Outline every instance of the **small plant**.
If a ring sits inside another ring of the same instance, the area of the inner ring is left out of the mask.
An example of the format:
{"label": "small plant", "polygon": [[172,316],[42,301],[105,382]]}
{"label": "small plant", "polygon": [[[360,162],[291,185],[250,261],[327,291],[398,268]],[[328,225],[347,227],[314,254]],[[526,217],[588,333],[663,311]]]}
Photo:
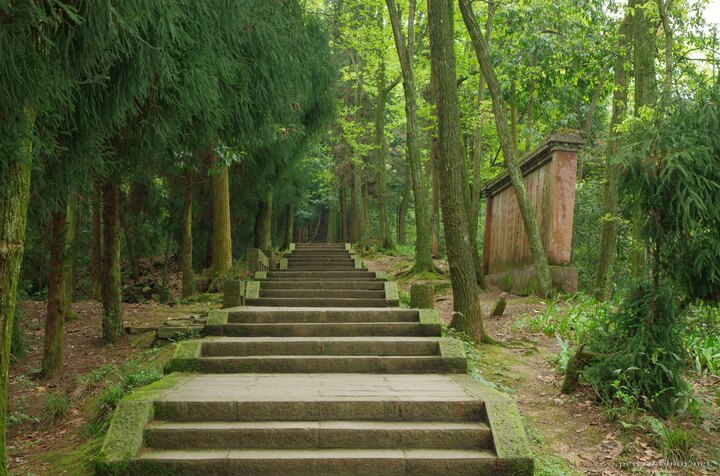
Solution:
{"label": "small plant", "polygon": [[33,423],[38,423],[38,419],[32,416],[26,414],[22,412],[10,412],[8,415],[8,423],[9,427],[18,426],[16,425],[21,425],[28,422]]}
{"label": "small plant", "polygon": [[48,396],[45,402],[40,422],[46,426],[51,426],[60,422],[67,413],[70,407],[70,398],[66,395],[60,395],[54,394]]}
{"label": "small plant", "polygon": [[655,443],[666,459],[671,462],[684,462],[689,460],[691,456],[692,450],[697,440],[695,432],[684,430],[680,428],[669,428],[661,421],[653,417],[646,417],[645,421],[649,424],[651,433],[653,434]]}
{"label": "small plant", "polygon": [[403,291],[399,291],[399,299],[400,307],[405,308],[410,308],[410,293]]}

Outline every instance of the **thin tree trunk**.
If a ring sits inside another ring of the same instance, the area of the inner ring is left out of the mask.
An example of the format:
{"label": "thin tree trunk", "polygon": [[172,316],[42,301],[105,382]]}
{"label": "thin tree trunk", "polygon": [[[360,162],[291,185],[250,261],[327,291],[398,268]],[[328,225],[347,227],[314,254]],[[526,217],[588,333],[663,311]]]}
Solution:
{"label": "thin tree trunk", "polygon": [[264,201],[260,202],[256,218],[256,224],[255,247],[264,250],[268,250],[272,248],[272,240],[271,231],[273,211],[273,191],[271,190],[267,192],[267,193]]}
{"label": "thin tree trunk", "polygon": [[498,135],[505,159],[505,164],[519,207],[528,239],[530,252],[536,274],[538,292],[542,295],[548,295],[552,290],[552,284],[549,266],[536,215],[526,188],[522,174],[514,150],[512,137],[508,129],[507,121],[505,113],[506,107],[497,77],[488,56],[482,36],[469,0],[460,0],[460,8],[474,47],[476,55],[489,90],[492,101]]}
{"label": "thin tree trunk", "polygon": [[432,239],[432,256],[437,259],[440,258],[440,205],[439,190],[440,186],[439,179],[439,173],[438,169],[439,165],[440,144],[435,134],[430,139],[430,167],[432,175],[432,219],[431,223]]}
{"label": "thin tree trunk", "polygon": [[75,265],[77,254],[77,249],[78,203],[78,199],[77,195],[73,193],[68,200],[66,218],[67,223],[64,237],[66,249],[62,263],[62,268],[64,275],[61,299],[64,310],[63,315],[64,320],[69,321],[76,320],[78,317],[72,308],[75,287],[74,274]]}
{"label": "thin tree trunk", "polygon": [[528,93],[529,97],[527,113],[527,119],[525,131],[525,153],[530,152],[532,145],[534,112],[535,94],[536,88],[535,69],[537,66],[537,52],[533,50],[531,62],[531,66],[533,70],[530,76],[530,83]]}
{"label": "thin tree trunk", "polygon": [[90,263],[90,279],[92,290],[92,297],[97,301],[102,301],[102,205],[102,191],[98,182],[93,182],[92,213],[93,217],[92,226],[92,259]]}
{"label": "thin tree trunk", "polygon": [[103,229],[104,246],[102,286],[103,296],[102,339],[104,343],[114,343],[122,333],[122,320],[123,314],[121,298],[120,233],[120,201],[118,187],[108,178],[103,185]]}
{"label": "thin tree trunk", "polygon": [[30,193],[31,163],[33,157],[30,137],[34,124],[34,113],[26,109],[26,138],[18,144],[25,161],[8,160],[0,170],[0,178],[3,185],[0,190],[0,473],[6,473],[8,464],[7,445],[7,412],[11,339],[16,303],[16,295],[24,249],[26,217]]}
{"label": "thin tree trunk", "polygon": [[515,158],[519,158],[519,146],[518,117],[516,93],[516,80],[514,77],[511,84],[510,99],[511,129],[512,145]]}
{"label": "thin tree trunk", "polygon": [[348,243],[348,228],[347,205],[347,193],[345,188],[341,183],[339,187],[339,195],[341,222],[341,227],[342,239],[343,243]]}
{"label": "thin tree trunk", "polygon": [[[619,139],[615,129],[624,119],[627,110],[629,77],[626,68],[627,59],[621,55],[617,55],[614,64],[614,89],[612,101],[612,111],[609,135],[610,137],[606,153],[606,177],[603,194],[603,218],[600,239],[598,265],[596,276],[596,296],[600,299],[607,300],[611,297],[612,289],[613,268],[616,259],[618,223],[620,219],[618,212],[619,195],[618,184],[619,178],[617,168],[611,165],[610,159],[619,146]],[[629,12],[625,16],[620,28],[619,44],[627,44],[626,38],[629,33]]]}
{"label": "thin tree trunk", "polygon": [[397,227],[398,239],[398,243],[405,246],[406,240],[406,215],[410,197],[411,190],[409,168],[406,163],[405,168],[405,177],[402,197],[398,209],[398,222]]}
{"label": "thin tree trunk", "polygon": [[128,206],[126,207],[122,207],[122,212],[118,206],[121,227],[125,238],[127,253],[132,277],[134,281],[138,281],[140,276],[138,257],[137,257],[133,239],[131,238],[134,233],[130,229],[126,215],[126,213],[132,208]]}
{"label": "thin tree trunk", "polygon": [[421,174],[421,163],[417,135],[417,111],[414,72],[414,56],[416,0],[409,0],[407,26],[407,40],[403,33],[398,9],[395,0],[386,0],[392,25],[393,34],[402,72],[402,81],[405,100],[407,161],[409,166],[415,206],[416,226],[416,246],[415,262],[413,268],[414,272],[436,271],[432,259],[431,219],[427,196],[427,188],[423,182]]}
{"label": "thin tree trunk", "polygon": [[[385,120],[387,96],[397,82],[393,83],[388,87],[386,84],[386,65],[383,57],[379,67],[378,78],[378,95],[375,116],[375,138],[376,160],[377,188],[378,214],[379,235],[378,240],[380,249],[390,249],[394,247],[392,241],[388,224],[388,197],[387,182],[386,159],[387,148],[385,134]],[[382,23],[382,15],[379,15],[379,19]]]}
{"label": "thin tree trunk", "polygon": [[[634,53],[635,91],[634,97],[635,113],[637,117],[644,107],[655,107],[657,100],[657,91],[655,61],[657,52],[656,45],[656,26],[655,22],[644,9],[644,5],[652,0],[630,0],[629,5],[634,11],[631,22],[633,39]],[[633,247],[631,254],[631,271],[634,278],[643,278],[646,274],[647,255],[645,246],[640,232],[644,218],[639,211],[635,212],[632,225]]]}
{"label": "thin tree trunk", "polygon": [[353,160],[353,183],[351,203],[352,207],[351,214],[351,241],[356,244],[357,249],[364,251],[367,247],[367,240],[368,234],[367,229],[367,225],[365,221],[365,211],[363,195],[362,166],[362,159]]}
{"label": "thin tree trunk", "polygon": [[232,251],[230,205],[229,182],[229,171],[227,167],[218,165],[218,159],[212,145],[209,145],[204,153],[209,157],[210,171],[212,175],[213,218],[212,241],[212,271],[221,276],[226,276],[232,270]]}
{"label": "thin tree trunk", "polygon": [[63,300],[63,296],[65,285],[65,274],[67,246],[67,230],[68,226],[66,210],[53,212],[51,222],[50,275],[48,286],[47,314],[45,323],[44,346],[41,372],[44,378],[52,378],[63,368],[64,338],[65,306]]}
{"label": "thin tree trunk", "polygon": [[[587,148],[587,144],[589,144],[591,130],[593,125],[596,108],[601,97],[609,70],[611,66],[610,64],[606,65],[601,74],[597,85],[594,92],[593,97],[590,103],[588,111],[583,128],[585,137],[587,141],[585,148]],[[580,180],[584,180],[585,170],[585,164],[586,160],[581,155],[578,159],[578,171],[577,176]]]}
{"label": "thin tree trunk", "polygon": [[[286,205],[286,215],[285,228],[283,248],[287,250],[293,241],[294,219],[294,211],[292,202]],[[329,226],[329,232],[332,231],[332,237],[331,239],[335,240],[335,231],[332,226]],[[331,216],[335,216],[333,210],[330,210]]]}
{"label": "thin tree trunk", "polygon": [[183,217],[182,251],[182,298],[186,298],[191,296],[195,293],[195,288],[193,264],[193,238],[192,234],[193,218],[193,177],[190,171],[185,171],[184,190]]}
{"label": "thin tree trunk", "polygon": [[466,179],[466,168],[464,162],[464,155],[461,149],[460,116],[457,94],[453,40],[453,10],[454,0],[428,0],[428,13],[430,37],[431,74],[438,121],[440,192],[443,211],[442,215],[445,228],[445,236],[453,293],[454,311],[451,326],[465,332],[478,342],[490,341],[484,330],[473,261],[468,234],[467,214],[464,210],[463,183]]}

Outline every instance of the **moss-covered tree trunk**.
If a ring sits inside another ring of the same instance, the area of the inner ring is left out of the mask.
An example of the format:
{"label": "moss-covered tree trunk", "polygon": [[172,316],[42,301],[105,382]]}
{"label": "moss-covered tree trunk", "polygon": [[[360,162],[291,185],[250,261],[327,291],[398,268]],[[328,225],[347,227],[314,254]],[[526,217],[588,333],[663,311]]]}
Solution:
{"label": "moss-covered tree trunk", "polygon": [[52,378],[60,372],[63,364],[64,340],[65,304],[63,298],[66,277],[65,270],[67,259],[67,235],[68,223],[66,210],[52,212],[51,224],[50,269],[48,288],[47,313],[45,323],[45,328],[43,354],[41,369],[43,378]]}
{"label": "moss-covered tree trunk", "polygon": [[182,241],[182,298],[186,298],[193,295],[195,291],[193,263],[193,238],[192,234],[193,216],[193,179],[191,171],[186,171],[184,178],[183,226]]}
{"label": "moss-covered tree trunk", "polygon": [[[393,248],[393,244],[388,221],[388,195],[386,161],[387,147],[385,133],[385,118],[386,112],[387,96],[396,83],[392,84],[388,87],[386,79],[386,67],[384,57],[379,66],[377,86],[378,90],[377,102],[375,112],[375,141],[377,188],[378,222],[379,231],[378,242],[380,249],[389,249]],[[381,22],[382,20],[382,15],[378,15]],[[381,55],[385,52],[379,52]]]}
{"label": "moss-covered tree trunk", "polygon": [[[617,249],[618,224],[620,219],[618,205],[619,207],[618,170],[611,164],[610,159],[620,145],[618,135],[615,131],[617,125],[623,121],[627,111],[629,75],[626,66],[628,58],[625,50],[615,57],[614,70],[614,87],[612,99],[612,111],[610,125],[610,137],[606,151],[606,166],[602,205],[603,218],[600,239],[598,265],[596,276],[596,297],[606,300],[610,298],[613,290],[612,281]],[[620,28],[619,45],[628,45],[626,39],[629,33],[629,15],[627,12]]]}
{"label": "moss-covered tree trunk", "polygon": [[[32,150],[31,141],[27,139],[17,145],[23,150],[24,161],[8,161],[0,170],[0,230],[0,473],[6,474],[8,462],[6,438],[7,430],[7,412],[10,352],[12,331],[16,302],[16,293],[24,250],[26,215],[30,192]],[[32,127],[33,121],[28,118],[28,128]]]}
{"label": "moss-covered tree trunk", "polygon": [[509,176],[522,218],[536,275],[538,291],[540,295],[549,294],[552,290],[552,284],[549,265],[543,242],[541,236],[537,218],[528,193],[517,158],[516,149],[512,135],[508,129],[508,124],[506,116],[506,106],[500,85],[489,57],[477,22],[469,0],[460,0],[460,9],[472,41],[475,52],[492,100],[494,116],[499,139],[505,160],[505,166]]}
{"label": "moss-covered tree trunk", "polygon": [[464,208],[463,182],[466,181],[466,168],[464,162],[464,155],[461,149],[460,114],[457,94],[454,51],[453,46],[454,0],[428,0],[428,16],[430,39],[431,76],[438,123],[440,194],[447,252],[453,293],[454,311],[451,326],[466,333],[479,342],[484,342],[489,340],[484,330],[472,254],[468,234],[467,214]]}
{"label": "moss-covered tree trunk", "polygon": [[399,244],[404,245],[406,244],[406,216],[409,203],[411,190],[409,168],[405,164],[405,178],[403,186],[403,193],[398,207],[397,224],[397,240]]}
{"label": "moss-covered tree trunk", "polygon": [[365,220],[366,215],[365,206],[365,201],[363,196],[362,159],[357,158],[353,160],[353,184],[351,200],[351,241],[355,244],[357,249],[364,250],[368,247],[368,225]]}
{"label": "moss-covered tree trunk", "polygon": [[339,204],[340,208],[341,230],[341,234],[342,242],[346,243],[349,241],[348,228],[347,203],[347,193],[345,188],[342,182],[339,187]]}
{"label": "moss-covered tree trunk", "polygon": [[[287,250],[293,241],[294,223],[294,207],[292,203],[288,203],[286,206],[286,216],[284,232],[284,236],[283,249]],[[336,237],[335,222],[336,214],[334,208],[329,211],[330,215],[330,222],[328,226],[328,241],[335,241]]]}
{"label": "moss-covered tree trunk", "polygon": [[406,36],[403,32],[400,19],[400,13],[394,0],[386,0],[389,12],[393,34],[402,72],[402,83],[404,92],[406,119],[406,138],[407,156],[415,207],[416,226],[415,261],[413,268],[413,272],[435,271],[432,259],[432,235],[430,210],[427,189],[422,177],[422,168],[418,142],[417,111],[414,70],[416,0],[409,0]]}
{"label": "moss-covered tree trunk", "polygon": [[93,182],[92,197],[92,245],[91,268],[91,285],[93,300],[102,301],[102,285],[101,283],[102,269],[102,191],[99,182]]}
{"label": "moss-covered tree trunk", "polygon": [[120,196],[118,187],[110,178],[103,183],[103,231],[104,251],[102,273],[103,314],[102,319],[102,339],[105,344],[115,342],[122,333],[122,322],[123,314],[121,298],[121,273],[120,250]]}
{"label": "moss-covered tree trunk", "polygon": [[256,216],[255,237],[254,243],[255,247],[264,250],[269,250],[272,246],[272,232],[273,200],[273,191],[271,190],[267,192],[264,200],[259,203],[258,211]]}
{"label": "moss-covered tree trunk", "polygon": [[217,156],[212,145],[209,145],[205,152],[210,168],[212,187],[213,220],[212,237],[212,272],[220,276],[226,276],[232,270],[232,254],[229,179],[229,171],[227,167],[219,165]]}
{"label": "moss-covered tree trunk", "polygon": [[[628,5],[633,11],[631,19],[635,86],[634,91],[634,113],[638,117],[644,107],[655,108],[657,100],[657,82],[655,64],[657,52],[656,37],[658,24],[653,17],[654,13],[646,9],[646,4],[651,3],[651,0],[630,0]],[[641,230],[645,218],[638,209],[632,218],[632,226],[633,246],[631,252],[631,271],[634,278],[642,278],[646,276],[647,256],[645,242],[641,236]]]}
{"label": "moss-covered tree trunk", "polygon": [[430,167],[432,174],[431,180],[432,190],[432,203],[431,226],[432,237],[431,250],[433,258],[440,259],[440,222],[439,173],[438,169],[439,155],[439,139],[435,136],[430,139]]}
{"label": "moss-covered tree trunk", "polygon": [[72,306],[74,298],[75,280],[75,266],[77,258],[77,232],[79,223],[78,208],[79,204],[77,194],[72,193],[68,201],[67,208],[65,238],[66,250],[63,262],[64,284],[62,292],[62,301],[64,309],[64,320],[77,320],[77,315],[74,311]]}

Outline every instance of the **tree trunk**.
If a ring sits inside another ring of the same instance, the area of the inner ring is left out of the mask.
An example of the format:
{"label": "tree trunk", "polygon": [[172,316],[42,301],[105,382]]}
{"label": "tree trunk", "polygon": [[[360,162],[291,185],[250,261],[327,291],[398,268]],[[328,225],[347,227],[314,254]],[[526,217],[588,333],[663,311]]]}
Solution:
{"label": "tree trunk", "polygon": [[193,177],[190,171],[185,171],[184,190],[183,215],[182,250],[182,298],[186,298],[192,296],[195,292],[195,282],[193,266],[193,238],[192,234],[193,222]]}
{"label": "tree trunk", "polygon": [[552,290],[552,284],[547,256],[544,248],[536,215],[526,188],[520,168],[515,155],[512,136],[509,132],[505,113],[506,107],[496,74],[488,56],[482,36],[469,0],[460,0],[460,6],[463,18],[471,38],[477,58],[487,85],[492,101],[498,135],[505,160],[505,165],[518,203],[529,244],[530,253],[536,274],[538,292],[541,296],[549,294]]}
{"label": "tree trunk", "polygon": [[[375,115],[375,139],[376,161],[377,187],[378,215],[379,234],[378,239],[378,243],[381,250],[393,248],[393,245],[388,224],[388,197],[387,182],[386,159],[387,148],[385,134],[385,120],[387,96],[394,84],[389,89],[386,84],[386,67],[384,59],[380,63],[378,75],[378,94]],[[379,19],[382,21],[382,14]]]}
{"label": "tree trunk", "polygon": [[440,144],[436,135],[430,138],[430,167],[432,174],[432,219],[431,223],[432,239],[432,243],[431,248],[433,257],[437,259],[440,258],[440,221],[439,176],[438,165],[440,152],[439,150]]}
{"label": "tree trunk", "polygon": [[272,240],[271,231],[273,211],[273,191],[271,190],[267,192],[267,193],[264,201],[260,202],[256,216],[255,235],[254,244],[256,248],[263,250],[268,250],[272,248]]}
{"label": "tree trunk", "polygon": [[65,270],[67,263],[67,237],[68,223],[66,210],[52,212],[51,227],[50,274],[48,288],[47,314],[45,324],[44,345],[41,371],[43,378],[52,378],[63,368],[64,338],[65,304],[63,298],[66,277]]}
{"label": "tree trunk", "polygon": [[[588,142],[586,143],[585,148],[586,148],[590,141],[590,136],[592,127],[594,120],[595,112],[603,91],[609,69],[611,65],[609,63],[603,70],[601,74],[597,85],[594,92],[593,97],[590,103],[588,111],[583,128],[585,137]],[[585,170],[585,159],[582,155],[578,157],[578,163],[577,176],[579,180],[584,180]]]}
{"label": "tree trunk", "polygon": [[457,93],[453,41],[454,16],[453,11],[454,0],[428,0],[428,14],[430,38],[431,76],[438,120],[440,190],[445,237],[453,294],[454,310],[451,327],[465,332],[478,342],[485,342],[489,340],[484,330],[473,261],[468,234],[467,214],[464,210],[463,181],[466,181],[466,168],[464,162],[464,155],[461,149],[460,116]]}
{"label": "tree trunk", "polygon": [[[606,177],[603,196],[603,218],[600,239],[598,265],[596,276],[596,295],[599,299],[608,300],[612,293],[612,287],[613,269],[616,257],[618,224],[620,218],[618,214],[619,192],[618,187],[618,169],[610,164],[610,159],[619,147],[619,139],[615,129],[624,119],[627,110],[629,77],[625,66],[627,62],[626,58],[617,54],[614,66],[614,89],[612,101],[612,113],[610,125],[609,139],[606,155]],[[620,28],[619,45],[626,44],[625,38],[629,33],[629,15],[627,12]]]}
{"label": "tree trunk", "polygon": [[339,195],[341,222],[342,242],[347,243],[349,238],[348,233],[347,201],[347,193],[344,186],[343,187],[342,182],[339,187]]}
{"label": "tree trunk", "polygon": [[363,195],[362,170],[362,159],[353,159],[353,184],[351,200],[351,229],[350,236],[351,242],[355,243],[358,250],[363,251],[367,248],[367,225],[365,222],[365,215]]}
{"label": "tree trunk", "polygon": [[389,12],[396,47],[401,66],[403,87],[405,100],[407,162],[409,167],[415,206],[416,226],[416,252],[413,272],[436,271],[432,259],[432,247],[430,215],[427,196],[427,188],[423,182],[421,174],[421,162],[417,137],[417,111],[414,72],[414,37],[416,0],[409,0],[407,27],[407,41],[402,30],[398,9],[395,0],[386,0]]}
{"label": "tree trunk", "polygon": [[[286,216],[283,249],[287,250],[293,241],[294,220],[294,216],[293,203],[286,204]],[[335,240],[335,234],[334,225],[332,217],[334,217],[334,210],[330,210],[331,221],[331,225],[329,225],[329,233],[332,237],[329,236],[330,239]]]}
{"label": "tree trunk", "polygon": [[66,251],[63,263],[64,285],[62,292],[62,301],[64,308],[64,319],[69,322],[78,318],[72,307],[74,300],[75,278],[75,267],[77,256],[77,234],[79,221],[78,210],[79,203],[77,195],[73,193],[68,200],[67,209],[67,222],[65,234]]}
{"label": "tree trunk", "polygon": [[205,153],[209,160],[212,183],[213,220],[212,239],[212,272],[221,276],[226,276],[232,270],[232,252],[229,183],[229,171],[227,167],[218,165],[218,159],[212,145],[208,145]]}
{"label": "tree trunk", "polygon": [[409,169],[406,164],[405,169],[405,176],[403,194],[398,209],[398,222],[397,227],[398,239],[398,243],[405,246],[406,240],[406,215],[410,197],[410,190],[411,192]]}
{"label": "tree trunk", "polygon": [[122,320],[123,314],[121,296],[120,235],[120,201],[118,187],[108,178],[103,185],[103,225],[104,251],[102,273],[103,310],[102,323],[102,339],[104,343],[114,343],[122,333]]}
{"label": "tree trunk", "polygon": [[92,297],[97,301],[102,301],[102,286],[101,282],[102,268],[102,227],[101,223],[102,196],[101,186],[97,181],[93,182],[92,199],[92,246],[91,269],[91,281]]}
{"label": "tree trunk", "polygon": [[518,120],[517,102],[516,95],[516,80],[514,77],[511,84],[510,99],[511,127],[511,132],[513,152],[515,158],[519,158],[519,143]]}
{"label": "tree trunk", "polygon": [[132,277],[134,281],[138,281],[140,273],[139,270],[139,262],[135,247],[135,242],[132,237],[135,233],[130,230],[130,226],[127,219],[127,213],[131,210],[131,206],[125,206],[123,207],[118,207],[120,223],[125,239],[127,253]]}
{"label": "tree trunk", "polygon": [[26,137],[17,147],[22,149],[23,161],[8,160],[0,170],[0,178],[3,185],[0,190],[0,473],[6,473],[8,463],[6,438],[10,351],[12,331],[16,304],[16,293],[24,249],[26,216],[30,192],[32,149],[32,143],[29,137],[32,131],[34,120],[32,112],[26,111],[27,126]]}
{"label": "tree trunk", "polygon": [[524,152],[527,153],[531,150],[532,145],[533,131],[534,107],[535,99],[536,81],[535,77],[536,73],[535,70],[537,66],[537,54],[535,50],[533,50],[531,61],[532,72],[530,75],[530,83],[528,92],[529,98],[527,112],[527,118],[525,132],[525,145]]}

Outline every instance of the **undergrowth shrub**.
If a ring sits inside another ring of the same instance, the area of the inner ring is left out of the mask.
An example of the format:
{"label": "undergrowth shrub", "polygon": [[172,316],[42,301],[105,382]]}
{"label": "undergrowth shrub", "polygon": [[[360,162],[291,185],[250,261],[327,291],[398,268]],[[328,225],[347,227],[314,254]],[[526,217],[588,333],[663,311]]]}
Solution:
{"label": "undergrowth shrub", "polygon": [[[688,389],[681,376],[686,361],[683,357],[683,342],[677,302],[671,289],[666,286],[659,287],[654,310],[651,309],[652,291],[650,284],[639,282],[608,320],[593,328],[586,342],[595,356],[583,374],[600,398],[609,404],[622,399],[624,406],[646,408],[664,417],[672,415],[682,405]],[[652,315],[652,321],[647,320]]]}
{"label": "undergrowth shrub", "polygon": [[45,426],[51,426],[60,422],[66,415],[70,407],[70,398],[66,395],[50,394],[46,399],[44,403],[42,413],[40,419],[40,423]]}

